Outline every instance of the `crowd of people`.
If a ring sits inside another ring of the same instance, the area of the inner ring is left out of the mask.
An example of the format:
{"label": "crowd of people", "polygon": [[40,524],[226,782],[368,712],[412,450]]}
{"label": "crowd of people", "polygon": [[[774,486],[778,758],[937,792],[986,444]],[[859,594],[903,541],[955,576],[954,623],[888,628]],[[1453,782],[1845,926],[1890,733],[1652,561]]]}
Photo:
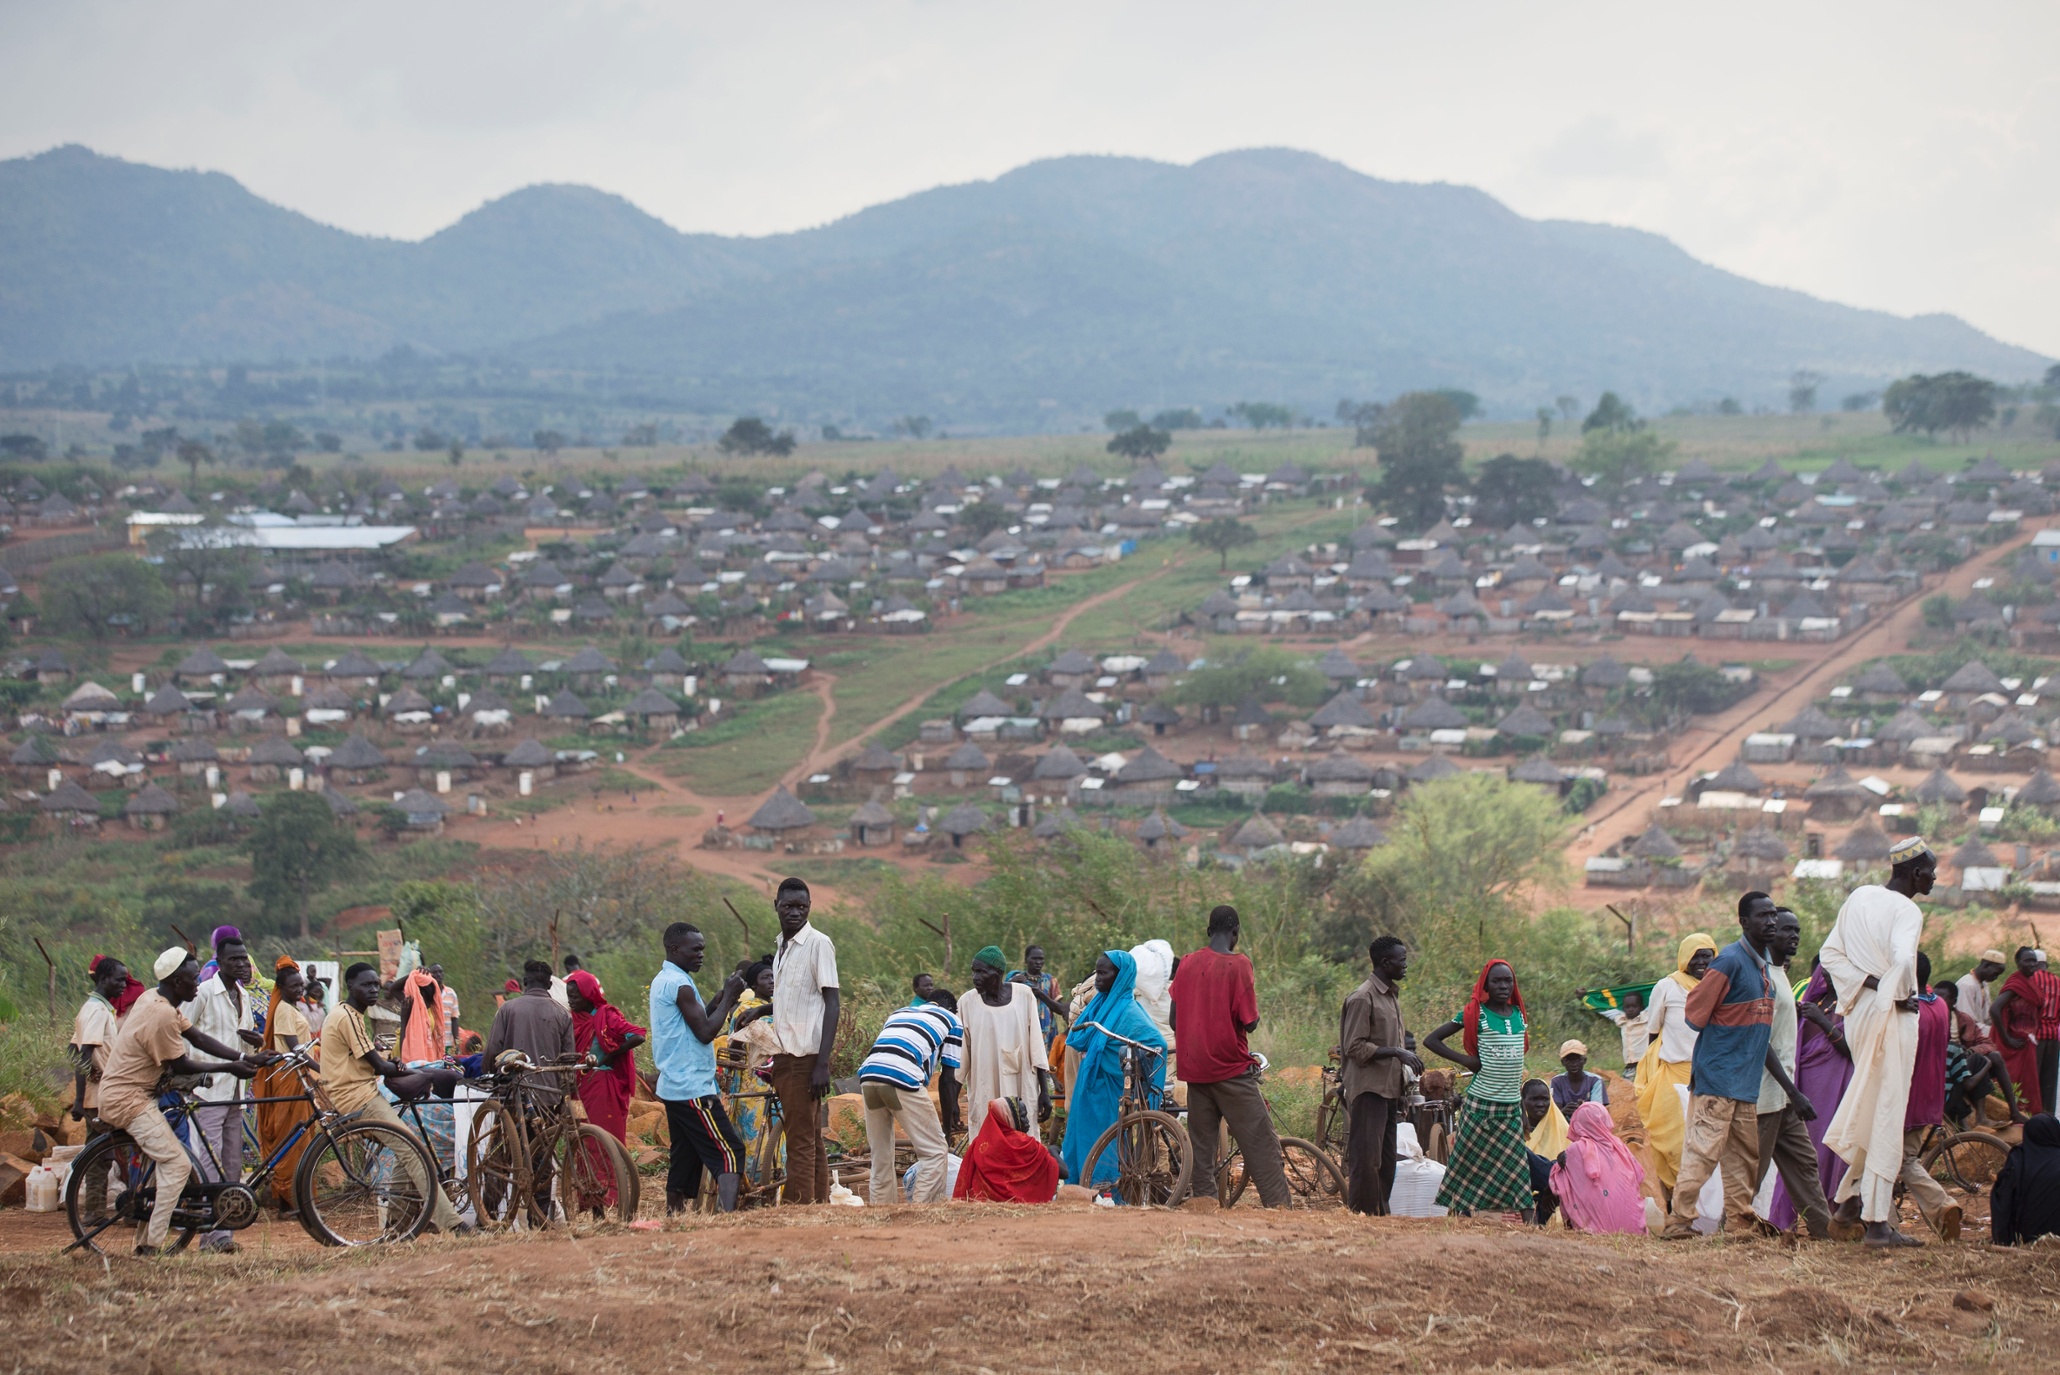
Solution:
{"label": "crowd of people", "polygon": [[[1507,1214],[1593,1232],[1803,1231],[1884,1248],[1923,1245],[1897,1223],[1899,1188],[1940,1238],[1958,1237],[1962,1211],[1918,1160],[1930,1132],[1998,1098],[2022,1131],[1992,1195],[1992,1237],[2006,1245],[2060,1232],[2060,1126],[2051,1113],[2060,1058],[2060,983],[2037,948],[1990,952],[1961,980],[1933,985],[1916,897],[1931,891],[1937,861],[1920,839],[1897,844],[1887,883],[1853,890],[1805,978],[1791,970],[1803,936],[1799,917],[1759,891],[1739,898],[1735,941],[1695,932],[1681,942],[1674,972],[1612,1008],[1645,1137],[1642,1153],[1624,1141],[1585,1042],[1563,1041],[1550,1080],[1528,1077],[1531,1032],[1516,968],[1490,959],[1455,1014],[1422,1037],[1422,1050],[1467,1072],[1443,1165],[1426,1159],[1409,1117],[1443,1071],[1427,1069],[1400,1005],[1412,952],[1392,934],[1370,943],[1368,977],[1344,1000],[1338,1029],[1346,1204],[1363,1214]],[[336,1109],[401,1126],[392,1101],[444,1094],[516,1052],[538,1065],[585,1059],[578,1091],[589,1119],[622,1141],[642,1086],[662,1104],[670,1146],[665,1208],[675,1214],[708,1197],[725,1212],[764,1184],[761,1143],[780,1124],[784,1204],[827,1203],[832,1186],[823,1114],[843,1010],[834,942],[812,923],[808,885],[789,877],[776,892],[777,944],[702,995],[707,936],[689,922],[666,927],[643,1026],[632,1022],[574,957],[561,973],[532,959],[500,999],[484,1041],[465,1031],[440,966],[414,963],[392,981],[364,962],[342,970],[337,999],[290,957],[259,981],[240,932],[218,927],[207,964],[183,946],[161,953],[147,988],[117,959],[96,956],[73,1035],[74,1116],[126,1131],[161,1170],[155,1206],[137,1250],[156,1253],[192,1164],[237,1177],[248,1098],[291,1098],[282,1058],[306,1048]],[[991,944],[971,957],[970,986],[957,995],[923,972],[871,1042],[855,1073],[871,1155],[870,1202],[1051,1201],[1067,1183],[1099,1191],[1116,1179],[1116,1152],[1092,1150],[1123,1110],[1129,1061],[1142,1069],[1148,1106],[1184,1107],[1195,1180],[1212,1180],[1221,1137],[1234,1141],[1262,1207],[1284,1206],[1292,1195],[1250,1035],[1260,1023],[1255,977],[1232,906],[1209,912],[1205,945],[1179,957],[1163,939],[1101,953],[1069,995],[1034,945],[1017,968]],[[257,1104],[255,1130],[267,1157],[313,1109],[306,1101]],[[160,1097],[165,1074],[199,1076],[195,1111],[175,1129]],[[440,1190],[432,1189],[436,1231],[471,1228]],[[290,1163],[273,1171],[274,1202],[284,1216],[294,1209]],[[915,1167],[896,1176],[897,1133],[914,1148]],[[1043,1139],[1059,1102],[1066,1107],[1056,1152]],[[647,1047],[655,1075],[639,1084],[638,1048]],[[202,1239],[203,1250],[234,1249],[226,1231]]]}

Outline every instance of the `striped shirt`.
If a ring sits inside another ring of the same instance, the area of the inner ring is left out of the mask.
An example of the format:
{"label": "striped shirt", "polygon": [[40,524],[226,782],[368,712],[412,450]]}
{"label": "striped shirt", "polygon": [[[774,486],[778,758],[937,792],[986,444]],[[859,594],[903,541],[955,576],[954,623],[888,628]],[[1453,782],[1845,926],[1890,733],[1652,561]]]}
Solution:
{"label": "striped shirt", "polygon": [[1525,1075],[1525,1029],[1522,1011],[1512,1005],[1507,1016],[1499,1016],[1484,1005],[1481,1009],[1476,1050],[1481,1068],[1469,1083],[1467,1096],[1487,1102],[1511,1104],[1520,1103]]}
{"label": "striped shirt", "polygon": [[904,1089],[919,1091],[926,1087],[939,1059],[949,1070],[961,1070],[964,1033],[959,1017],[941,1004],[927,1003],[890,1012],[858,1075],[860,1080],[886,1083]]}

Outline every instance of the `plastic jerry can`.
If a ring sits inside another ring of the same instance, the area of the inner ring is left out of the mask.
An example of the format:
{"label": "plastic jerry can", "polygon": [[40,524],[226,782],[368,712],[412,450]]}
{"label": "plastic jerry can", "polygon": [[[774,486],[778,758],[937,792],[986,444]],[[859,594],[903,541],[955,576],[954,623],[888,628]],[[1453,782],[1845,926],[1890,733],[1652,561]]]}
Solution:
{"label": "plastic jerry can", "polygon": [[45,1164],[38,1164],[30,1172],[25,1181],[26,1207],[29,1212],[56,1212],[61,1206],[61,1191],[58,1172]]}

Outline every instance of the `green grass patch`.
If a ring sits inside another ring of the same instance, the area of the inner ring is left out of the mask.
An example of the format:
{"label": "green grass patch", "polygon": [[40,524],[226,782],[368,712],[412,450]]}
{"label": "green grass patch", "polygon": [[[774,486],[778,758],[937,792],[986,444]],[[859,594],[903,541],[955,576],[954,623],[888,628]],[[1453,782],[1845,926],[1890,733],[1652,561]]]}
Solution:
{"label": "green grass patch", "polygon": [[813,693],[789,692],[745,704],[727,719],[674,740],[652,757],[667,777],[678,779],[697,792],[718,797],[748,795],[771,787],[809,752],[822,702]]}

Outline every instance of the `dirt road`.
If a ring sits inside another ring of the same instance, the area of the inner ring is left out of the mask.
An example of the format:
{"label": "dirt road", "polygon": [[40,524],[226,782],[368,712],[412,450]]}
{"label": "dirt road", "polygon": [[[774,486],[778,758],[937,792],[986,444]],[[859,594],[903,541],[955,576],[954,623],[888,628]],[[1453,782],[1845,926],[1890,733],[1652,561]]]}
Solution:
{"label": "dirt road", "polygon": [[349,1369],[415,1375],[425,1371],[663,1371],[1154,1372],[1514,1368],[1604,1370],[2031,1369],[2060,1342],[2060,1249],[2001,1250],[1970,1240],[1887,1257],[1831,1244],[1600,1238],[1493,1223],[1216,1210],[1211,1202],[1174,1213],[1068,1207],[796,1208],[646,1231],[422,1241],[390,1250],[342,1254],[255,1239],[236,1257],[187,1257],[160,1263],[55,1256],[56,1235],[23,1237],[19,1211],[0,1215],[0,1301],[19,1372]]}

